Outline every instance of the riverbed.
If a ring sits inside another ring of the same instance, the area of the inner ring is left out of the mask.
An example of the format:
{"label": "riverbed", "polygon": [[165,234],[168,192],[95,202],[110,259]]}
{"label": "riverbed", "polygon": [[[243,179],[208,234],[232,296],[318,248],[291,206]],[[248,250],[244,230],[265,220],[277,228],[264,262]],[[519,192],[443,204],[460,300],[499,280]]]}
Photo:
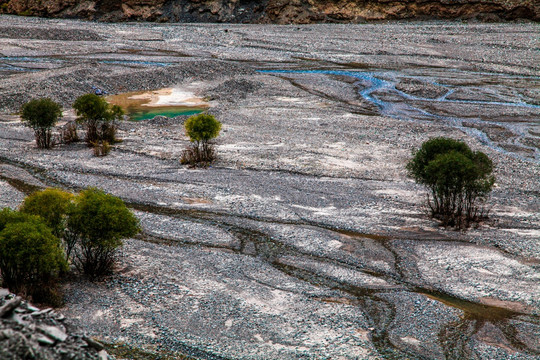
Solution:
{"label": "riverbed", "polygon": [[[469,24],[440,22],[310,26],[115,24],[31,18],[0,17],[0,25],[20,29],[21,38],[0,38],[0,168],[0,206],[18,207],[25,193],[41,187],[56,186],[75,191],[94,185],[124,199],[140,219],[144,233],[125,242],[116,275],[100,283],[77,281],[65,286],[66,306],[62,309],[71,324],[81,326],[92,336],[112,344],[126,343],[141,349],[204,359],[538,359],[540,355],[540,234],[539,135],[540,105],[539,54],[534,50],[539,27],[531,24]],[[218,161],[209,169],[189,169],[178,162],[188,141],[182,127],[187,116],[163,117],[120,124],[119,136],[123,139],[107,157],[97,158],[82,144],[61,145],[49,150],[36,150],[31,131],[22,126],[16,113],[23,102],[35,96],[49,96],[65,105],[64,122],[75,118],[68,108],[76,97],[97,87],[113,94],[173,89],[205,101],[210,112],[224,124],[217,142]],[[490,219],[464,233],[442,228],[427,216],[424,190],[407,177],[404,165],[422,142],[437,135],[461,139],[495,160],[497,184],[489,201]]]}

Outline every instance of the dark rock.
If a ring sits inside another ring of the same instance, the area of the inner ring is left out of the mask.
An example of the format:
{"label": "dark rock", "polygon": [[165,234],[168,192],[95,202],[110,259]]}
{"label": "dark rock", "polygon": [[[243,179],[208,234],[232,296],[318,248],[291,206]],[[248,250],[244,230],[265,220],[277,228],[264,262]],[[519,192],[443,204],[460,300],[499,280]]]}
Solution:
{"label": "dark rock", "polygon": [[[372,20],[407,19],[423,19],[427,18],[444,19],[456,18],[489,21],[524,19],[536,20],[540,19],[540,7],[537,2],[522,0],[501,0],[485,1],[463,0],[454,1],[440,0],[411,0],[396,2],[386,0],[348,1],[329,2],[302,0],[297,1],[287,0],[270,0],[263,2],[233,2],[221,0],[173,1],[157,0],[150,2],[146,0],[121,0],[108,2],[95,0],[79,1],[52,0],[46,1],[10,0],[0,11],[5,13],[49,17],[75,17],[93,20],[112,21],[138,20],[160,22],[205,22],[301,24],[323,22],[346,22],[357,23]],[[102,40],[99,36],[91,32],[75,34],[85,40]],[[64,31],[57,31],[57,40],[64,40],[72,35]],[[13,31],[21,31],[7,28],[0,31],[8,36]]]}

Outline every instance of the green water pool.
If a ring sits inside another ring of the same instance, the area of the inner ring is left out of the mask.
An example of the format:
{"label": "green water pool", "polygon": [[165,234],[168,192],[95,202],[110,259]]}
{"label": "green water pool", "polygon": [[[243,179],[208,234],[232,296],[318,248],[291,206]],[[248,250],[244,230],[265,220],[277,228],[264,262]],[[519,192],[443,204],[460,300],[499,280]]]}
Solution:
{"label": "green water pool", "polygon": [[147,120],[152,119],[156,116],[165,116],[170,118],[181,115],[192,115],[200,113],[206,109],[198,108],[190,108],[182,107],[178,108],[170,107],[165,108],[158,108],[146,110],[136,109],[132,111],[128,108],[125,113],[130,117],[131,120],[136,121]]}

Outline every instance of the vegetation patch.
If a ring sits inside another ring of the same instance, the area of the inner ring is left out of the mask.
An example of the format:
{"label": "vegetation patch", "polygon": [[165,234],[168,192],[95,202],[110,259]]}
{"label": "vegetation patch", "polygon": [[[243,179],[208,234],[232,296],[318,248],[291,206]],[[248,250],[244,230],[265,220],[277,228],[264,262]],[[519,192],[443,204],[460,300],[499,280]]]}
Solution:
{"label": "vegetation patch", "polygon": [[138,220],[120,199],[92,187],[76,195],[57,189],[48,189],[36,192],[26,197],[18,212],[7,207],[0,212],[0,286],[5,286],[13,292],[31,297],[33,301],[44,302],[54,305],[61,305],[61,297],[58,290],[58,281],[68,272],[70,263],[89,278],[94,279],[113,272],[117,251],[122,245],[122,239],[133,236],[140,231]]}
{"label": "vegetation patch", "polygon": [[185,123],[185,128],[186,134],[190,139],[191,145],[183,153],[181,159],[181,164],[188,164],[192,166],[200,166],[205,167],[212,163],[216,158],[215,145],[210,141],[218,136],[222,125],[214,116],[207,114],[198,114],[187,119]]}
{"label": "vegetation patch", "polygon": [[43,98],[41,99],[34,99],[23,105],[22,109],[21,118],[23,122],[26,126],[31,127],[34,131],[36,142],[38,148],[51,148],[54,144],[52,140],[52,129],[56,124],[59,118],[62,117],[62,109],[60,105],[48,98]]}
{"label": "vegetation patch", "polygon": [[460,229],[467,228],[471,223],[480,221],[488,216],[484,204],[495,183],[495,178],[491,174],[493,170],[493,162],[482,152],[478,151],[474,152],[464,142],[448,138],[439,137],[426,141],[419,150],[415,151],[413,157],[406,166],[410,176],[428,189],[427,201],[432,217],[440,220],[444,226],[453,226]]}

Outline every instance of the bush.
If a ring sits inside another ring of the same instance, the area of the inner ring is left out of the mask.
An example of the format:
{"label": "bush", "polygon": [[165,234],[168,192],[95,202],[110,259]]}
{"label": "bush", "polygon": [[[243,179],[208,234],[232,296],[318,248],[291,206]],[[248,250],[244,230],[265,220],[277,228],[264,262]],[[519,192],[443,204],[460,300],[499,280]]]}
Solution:
{"label": "bush", "polygon": [[113,144],[116,140],[116,132],[117,126],[116,121],[122,120],[124,114],[121,108],[116,105],[111,106],[106,100],[99,96],[94,94],[86,94],[77,98],[73,106],[78,117],[77,121],[84,124],[87,130],[86,141],[89,146],[92,146],[92,143],[98,143],[102,141],[106,141]]}
{"label": "bush", "polygon": [[57,189],[50,188],[45,190],[39,191],[27,196],[24,200],[20,210],[24,213],[40,216],[44,222],[52,231],[54,235],[60,238],[63,237],[65,226],[66,228],[66,219],[72,205],[73,194]]}
{"label": "bush", "polygon": [[99,157],[105,156],[109,154],[111,149],[111,147],[107,141],[101,141],[103,142],[96,143],[92,143],[93,148],[94,156]]}
{"label": "bush", "polygon": [[69,121],[61,130],[61,139],[62,143],[67,144],[74,143],[72,142],[77,142],[80,140],[77,131],[77,125],[73,121]]}
{"label": "bush", "polygon": [[473,152],[464,142],[442,137],[426,141],[419,150],[415,152],[413,157],[407,165],[409,175],[419,183],[424,185],[429,189],[428,202],[433,217],[441,220],[444,226],[454,226],[458,228],[468,227],[471,222],[478,221],[486,215],[483,205],[487,196],[493,187],[495,180],[491,174],[493,170],[493,165],[490,159],[483,152]]}
{"label": "bush", "polygon": [[36,217],[28,215],[14,214],[14,212],[7,216],[20,221],[7,222],[0,232],[0,269],[3,285],[16,293],[24,293],[33,297],[34,301],[50,301],[54,299],[57,304],[56,291],[56,284],[60,274],[67,270],[67,264],[61,248],[59,239],[53,235],[49,228]]}
{"label": "bush", "polygon": [[110,273],[113,268],[116,257],[117,250],[122,244],[122,239],[133,236],[139,231],[138,220],[125,205],[122,200],[96,189],[89,189],[80,193],[75,200],[75,205],[69,215],[68,222],[68,229],[77,239],[77,244],[74,250],[74,263],[80,270],[91,278]]}
{"label": "bush", "polygon": [[206,114],[198,114],[186,119],[185,126],[186,133],[192,143],[192,146],[184,151],[181,159],[181,163],[195,165],[199,164],[206,165],[214,161],[216,157],[214,148],[210,141],[212,139],[218,136],[221,128],[221,124],[214,116]]}
{"label": "bush", "polygon": [[17,211],[13,210],[9,208],[5,208],[0,211],[0,231],[2,231],[8,224],[22,222],[35,221],[39,222],[41,220],[37,216]]}
{"label": "bush", "polygon": [[25,125],[34,129],[35,137],[38,148],[50,148],[53,144],[51,140],[51,130],[62,115],[62,110],[60,105],[48,98],[41,99],[34,99],[23,105],[21,117]]}

